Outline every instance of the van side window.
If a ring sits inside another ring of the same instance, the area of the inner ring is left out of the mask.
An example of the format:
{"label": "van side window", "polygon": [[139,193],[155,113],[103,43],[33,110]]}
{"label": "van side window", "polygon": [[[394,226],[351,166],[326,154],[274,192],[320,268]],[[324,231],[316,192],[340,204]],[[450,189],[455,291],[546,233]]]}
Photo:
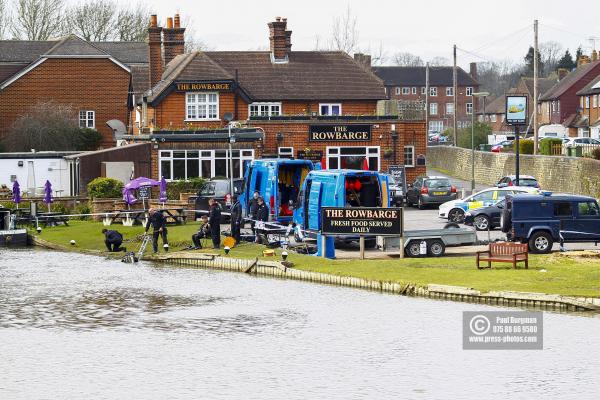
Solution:
{"label": "van side window", "polygon": [[596,202],[581,202],[579,203],[578,204],[578,212],[580,216],[596,216],[600,215],[600,211]]}
{"label": "van side window", "polygon": [[569,202],[556,202],[554,205],[554,215],[557,216],[572,216],[572,212],[571,203]]}

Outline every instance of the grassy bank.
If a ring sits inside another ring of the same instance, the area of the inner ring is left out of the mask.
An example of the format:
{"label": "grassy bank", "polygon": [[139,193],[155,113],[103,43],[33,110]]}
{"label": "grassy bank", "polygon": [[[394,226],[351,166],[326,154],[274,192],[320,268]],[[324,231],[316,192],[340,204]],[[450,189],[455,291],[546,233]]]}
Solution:
{"label": "grassy bank", "polygon": [[[528,292],[537,292],[575,296],[600,297],[600,270],[598,260],[573,259],[556,255],[531,255],[529,270],[514,270],[507,264],[496,264],[492,270],[476,270],[474,256],[408,259],[358,260],[330,260],[291,253],[289,259],[299,269],[375,280],[414,283],[418,285],[437,284],[464,286],[470,287],[483,291],[497,291],[504,290]],[[52,243],[68,246],[71,239],[76,240],[76,246],[69,246],[75,251],[88,250],[105,251],[101,223],[78,221],[72,221],[69,227],[55,227],[44,229],[40,237]],[[197,223],[190,223],[185,225],[169,227],[169,239],[172,252],[190,245],[191,236],[197,229]],[[137,236],[143,233],[143,227],[126,227],[118,225],[112,227],[118,230],[124,235],[127,250],[137,250],[139,243]],[[247,243],[231,250],[231,257],[248,258],[260,257],[265,247]],[[149,255],[151,251],[150,245],[146,251]]]}

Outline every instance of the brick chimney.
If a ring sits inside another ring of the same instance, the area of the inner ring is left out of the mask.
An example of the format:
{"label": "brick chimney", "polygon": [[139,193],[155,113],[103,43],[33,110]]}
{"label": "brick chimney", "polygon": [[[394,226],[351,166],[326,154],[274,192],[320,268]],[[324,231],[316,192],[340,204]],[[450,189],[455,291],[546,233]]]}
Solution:
{"label": "brick chimney", "polygon": [[359,53],[355,53],[354,55],[354,59],[363,69],[367,71],[371,71],[371,56],[367,54]]}
{"label": "brick chimney", "polygon": [[598,61],[599,57],[598,51],[594,49],[592,52],[591,59],[593,61]]}
{"label": "brick chimney", "polygon": [[288,61],[288,55],[291,50],[291,35],[292,31],[287,31],[287,19],[285,18],[276,17],[276,21],[268,23],[269,31],[270,48],[272,61],[280,63]]}
{"label": "brick chimney", "polygon": [[184,54],[185,42],[184,36],[185,28],[181,28],[180,23],[180,18],[179,14],[175,14],[174,18],[167,18],[167,27],[163,29],[163,37],[164,59],[165,67],[174,58],[179,55]]}
{"label": "brick chimney", "polygon": [[470,65],[470,71],[469,73],[472,78],[477,81],[478,80],[477,63],[475,62],[471,62]]}
{"label": "brick chimney", "polygon": [[577,67],[579,67],[586,64],[590,63],[590,57],[586,55],[581,55],[577,61]]}
{"label": "brick chimney", "polygon": [[557,72],[558,76],[558,80],[560,81],[561,80],[568,75],[569,71],[567,68],[558,68]]}
{"label": "brick chimney", "polygon": [[161,37],[162,27],[159,27],[157,23],[157,15],[151,15],[150,20],[150,25],[148,29],[149,64],[149,78],[151,86],[152,87],[161,80],[162,74],[164,69],[162,56],[161,43],[162,42]]}

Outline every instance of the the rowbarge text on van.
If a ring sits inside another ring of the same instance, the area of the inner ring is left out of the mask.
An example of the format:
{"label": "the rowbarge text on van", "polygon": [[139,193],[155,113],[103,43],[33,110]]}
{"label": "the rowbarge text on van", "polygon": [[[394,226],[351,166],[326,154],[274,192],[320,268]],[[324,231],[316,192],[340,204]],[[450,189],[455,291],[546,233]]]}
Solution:
{"label": "the rowbarge text on van", "polygon": [[309,140],[312,141],[367,141],[371,140],[371,125],[361,124],[363,125],[310,125]]}

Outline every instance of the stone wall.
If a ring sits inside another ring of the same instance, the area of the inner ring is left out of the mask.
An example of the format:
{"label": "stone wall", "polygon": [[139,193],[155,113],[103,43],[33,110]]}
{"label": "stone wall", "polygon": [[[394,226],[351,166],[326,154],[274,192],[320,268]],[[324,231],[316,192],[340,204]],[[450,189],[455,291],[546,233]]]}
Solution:
{"label": "stone wall", "polygon": [[[570,157],[521,155],[520,160],[520,174],[535,176],[543,189],[556,192],[581,194],[600,198],[600,161],[591,159]],[[471,150],[446,146],[428,147],[428,167],[458,178],[466,180],[471,180]],[[496,153],[475,151],[475,179],[477,183],[494,185],[502,176],[515,174],[515,155],[511,153]]]}

